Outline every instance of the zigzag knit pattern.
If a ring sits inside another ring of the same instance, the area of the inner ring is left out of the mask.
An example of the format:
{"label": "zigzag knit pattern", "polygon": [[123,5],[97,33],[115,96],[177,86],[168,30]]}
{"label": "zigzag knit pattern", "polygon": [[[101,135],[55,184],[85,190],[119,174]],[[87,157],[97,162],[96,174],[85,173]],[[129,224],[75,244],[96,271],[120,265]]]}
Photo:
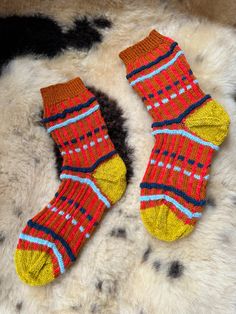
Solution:
{"label": "zigzag knit pattern", "polygon": [[81,80],[77,78],[66,83],[47,87],[41,90],[44,102],[44,117],[43,121],[46,125],[47,130],[57,144],[63,157],[62,172],[60,176],[62,182],[54,198],[45,208],[29,221],[20,235],[15,256],[16,269],[19,276],[25,283],[32,285],[45,285],[63,273],[76,259],[82,246],[90,236],[102,217],[104,210],[119,200],[126,188],[126,168],[122,160],[117,153],[107,131],[106,125],[103,119],[96,99],[92,93],[87,90]]}
{"label": "zigzag knit pattern", "polygon": [[218,150],[218,146],[222,143],[228,132],[229,118],[223,107],[200,89],[198,82],[178,44],[171,39],[153,31],[147,38],[121,52],[120,56],[126,66],[128,82],[140,96],[154,121],[152,125],[155,144],[141,185],[141,216],[145,226],[152,235],[166,241],[172,241],[185,236],[191,232],[196,222],[202,215],[202,209],[206,202],[206,189],[213,153]]}

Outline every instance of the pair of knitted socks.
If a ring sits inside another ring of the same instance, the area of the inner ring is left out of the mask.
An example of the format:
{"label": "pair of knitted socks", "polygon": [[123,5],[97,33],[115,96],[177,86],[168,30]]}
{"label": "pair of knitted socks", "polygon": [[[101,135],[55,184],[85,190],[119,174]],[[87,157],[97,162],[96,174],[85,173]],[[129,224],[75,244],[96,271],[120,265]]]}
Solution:
{"label": "pair of knitted socks", "polygon": [[[196,222],[201,216],[202,209],[205,204],[206,188],[213,154],[223,141],[228,132],[229,118],[222,106],[202,91],[187,62],[183,52],[176,42],[152,30],[148,37],[120,53],[120,57],[126,65],[128,81],[142,99],[153,120],[152,128],[155,142],[141,186],[141,216],[145,226],[152,235],[162,240],[171,241],[184,237],[192,231]],[[29,221],[20,235],[15,257],[16,270],[22,280],[31,285],[45,285],[63,273],[76,259],[83,244],[91,235],[106,209],[110,207],[120,199],[126,188],[126,168],[110,139],[96,99],[79,78],[66,82],[41,89],[44,105],[44,122],[49,133],[57,144],[63,157],[61,178],[62,182],[54,198],[45,208]]]}

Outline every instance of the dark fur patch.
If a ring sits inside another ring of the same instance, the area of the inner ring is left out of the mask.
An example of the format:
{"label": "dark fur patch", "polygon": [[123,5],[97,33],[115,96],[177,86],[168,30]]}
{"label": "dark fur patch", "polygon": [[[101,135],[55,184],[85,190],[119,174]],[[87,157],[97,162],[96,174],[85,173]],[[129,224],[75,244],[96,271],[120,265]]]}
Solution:
{"label": "dark fur patch", "polygon": [[85,17],[76,20],[72,29],[68,30],[67,32],[63,32],[60,26],[52,19],[46,16],[40,14],[32,16],[17,16],[17,15],[0,18],[0,39],[1,43],[0,58],[0,68],[12,59],[18,56],[30,54],[46,56],[50,58],[55,56],[60,53],[65,49],[69,47],[73,47],[77,49],[89,49],[96,43],[101,42],[102,38],[102,34],[95,28],[111,27],[111,22],[103,17],[97,18],[90,21]]}
{"label": "dark fur patch", "polygon": [[75,27],[67,32],[65,35],[65,41],[67,46],[73,47],[80,50],[83,49],[89,50],[95,43],[101,42],[102,38],[102,34],[95,29],[86,17],[81,20],[76,20],[74,24],[75,24]]}
{"label": "dark fur patch", "polygon": [[155,262],[154,260],[153,267],[155,270],[155,271],[159,271],[161,265],[160,261],[156,260]]}
{"label": "dark fur patch", "polygon": [[61,171],[63,160],[62,156],[61,155],[60,151],[57,145],[56,144],[55,142],[54,144],[54,151],[56,159],[56,166],[58,177],[60,177]]}
{"label": "dark fur patch", "polygon": [[127,140],[128,130],[125,124],[125,120],[122,109],[119,106],[116,101],[111,98],[104,93],[100,91],[90,87],[89,89],[96,97],[101,107],[102,114],[107,126],[109,135],[116,149],[120,156],[123,160],[127,168],[127,180],[129,181],[133,174],[132,161],[132,157],[133,149],[128,145]]}
{"label": "dark fur patch", "polygon": [[216,202],[214,198],[210,196],[208,196],[206,202],[207,205],[213,207],[217,206],[216,205]]}
{"label": "dark fur patch", "polygon": [[198,63],[202,63],[204,59],[203,55],[202,54],[198,54],[196,57],[196,62]]}
{"label": "dark fur patch", "polygon": [[17,208],[15,208],[14,210],[13,208],[13,213],[15,216],[19,218],[23,213],[21,209]]}
{"label": "dark fur patch", "polygon": [[104,17],[97,17],[99,18],[95,18],[93,21],[94,25],[99,28],[110,28],[112,25],[111,21],[110,21]]}
{"label": "dark fur patch", "polygon": [[[108,129],[109,135],[118,153],[123,160],[127,168],[127,181],[129,181],[133,174],[132,161],[132,154],[133,150],[128,144],[126,139],[127,137],[128,131],[125,125],[125,119],[123,116],[123,111],[118,105],[116,101],[110,98],[104,93],[95,89],[90,87],[89,89],[96,97],[100,105],[101,111],[104,119],[106,123]],[[62,158],[58,148],[55,143],[54,149],[56,157],[56,165],[58,172],[59,177],[62,165]]]}
{"label": "dark fur patch", "polygon": [[45,56],[52,57],[63,50],[63,48],[66,48],[66,44],[64,38],[61,28],[56,23],[56,22],[49,18],[44,16],[9,16],[9,17],[0,17],[0,36],[1,44],[0,59],[1,65],[6,62],[19,55],[32,54],[47,55]]}
{"label": "dark fur patch", "polygon": [[145,251],[142,258],[142,263],[146,262],[148,259],[152,251],[150,244],[147,249]]}
{"label": "dark fur patch", "polygon": [[5,236],[1,231],[0,233],[0,244],[2,244],[5,240]]}
{"label": "dark fur patch", "polygon": [[16,305],[16,309],[17,311],[21,311],[23,303],[24,302],[18,302]]}
{"label": "dark fur patch", "polygon": [[95,285],[96,289],[101,292],[102,290],[103,281],[102,280],[98,280]]}
{"label": "dark fur patch", "polygon": [[125,239],[127,238],[127,234],[126,229],[122,228],[113,228],[110,233],[110,236],[119,238],[123,238]]}
{"label": "dark fur patch", "polygon": [[180,277],[183,273],[184,268],[183,264],[178,261],[173,261],[170,265],[169,269],[168,270],[168,276],[175,279]]}
{"label": "dark fur patch", "polygon": [[80,311],[82,306],[80,305],[82,304],[78,304],[76,305],[72,305],[71,308],[73,311]]}

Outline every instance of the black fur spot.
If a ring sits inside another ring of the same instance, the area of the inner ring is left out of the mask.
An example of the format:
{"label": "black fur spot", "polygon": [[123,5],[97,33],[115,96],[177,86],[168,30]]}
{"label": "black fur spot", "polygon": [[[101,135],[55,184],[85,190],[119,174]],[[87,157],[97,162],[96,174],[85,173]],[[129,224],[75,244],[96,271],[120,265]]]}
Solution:
{"label": "black fur spot", "polygon": [[13,214],[17,217],[19,218],[22,214],[23,213],[21,209],[17,208],[16,207],[13,211]]}
{"label": "black fur spot", "polygon": [[40,163],[40,159],[36,157],[34,157],[34,160],[36,164],[39,164]]}
{"label": "black fur spot", "polygon": [[214,198],[210,196],[208,197],[206,202],[208,206],[215,207],[216,206],[216,202]]}
{"label": "black fur spot", "polygon": [[236,196],[232,197],[232,204],[235,205],[236,205],[236,197],[234,197]]}
{"label": "black fur spot", "polygon": [[198,63],[202,63],[204,59],[203,55],[199,54],[196,56],[196,62]]}
{"label": "black fur spot", "polygon": [[110,21],[107,19],[103,17],[98,17],[99,18],[95,18],[93,21],[94,25],[99,28],[110,28],[112,25],[111,21]]}
{"label": "black fur spot", "polygon": [[93,45],[95,43],[101,42],[102,38],[102,35],[96,29],[92,27],[91,23],[89,22],[87,18],[83,18],[82,20],[76,20],[75,23],[75,27],[71,30],[70,30],[65,34],[66,42],[67,45],[73,47],[77,49],[90,49]]}
{"label": "black fur spot", "polygon": [[[127,180],[128,183],[133,174],[132,161],[132,156],[133,150],[128,144],[126,139],[127,137],[128,131],[125,125],[125,118],[123,117],[123,113],[122,109],[118,106],[117,102],[110,98],[104,93],[95,89],[90,87],[89,89],[96,97],[101,107],[101,111],[104,119],[106,123],[108,129],[109,135],[118,153],[123,160],[126,166],[127,170]],[[60,170],[62,166],[62,162],[63,160],[61,156],[60,151],[55,143],[54,150],[56,157],[56,165],[58,173],[58,177],[60,174]]]}
{"label": "black fur spot", "polygon": [[5,236],[1,231],[0,233],[0,244],[2,244],[5,240]]}
{"label": "black fur spot", "polygon": [[227,245],[231,243],[231,241],[230,234],[224,233],[220,235],[221,237],[221,241],[225,244]]}
{"label": "black fur spot", "polygon": [[79,311],[81,308],[81,304],[77,304],[79,305],[72,305],[71,308],[73,311]]}
{"label": "black fur spot", "polygon": [[125,229],[123,228],[113,228],[110,233],[110,236],[120,238],[125,238],[123,239],[127,238],[127,234]]}
{"label": "black fur spot", "polygon": [[101,293],[102,289],[103,281],[102,280],[98,280],[96,284],[95,285],[96,289],[100,291]]}
{"label": "black fur spot", "polygon": [[66,44],[64,38],[61,28],[57,25],[55,21],[44,16],[30,16],[26,17],[14,16],[0,18],[0,36],[2,47],[0,54],[1,66],[4,62],[8,61],[17,56],[27,54],[35,54],[44,55],[51,57],[62,51],[63,48],[66,48]]}
{"label": "black fur spot", "polygon": [[39,14],[32,16],[17,16],[17,15],[0,18],[0,39],[1,43],[0,58],[0,69],[5,64],[17,56],[30,54],[46,56],[50,58],[55,56],[60,53],[65,49],[69,47],[73,47],[77,49],[90,49],[94,43],[102,42],[102,34],[95,28],[111,27],[111,22],[103,17],[96,18],[91,22],[85,17],[74,22],[73,28],[64,33],[59,25],[51,18]]}
{"label": "black fur spot", "polygon": [[168,276],[172,278],[176,278],[180,277],[183,273],[184,267],[179,261],[173,261],[170,266],[168,270]]}
{"label": "black fur spot", "polygon": [[236,100],[236,92],[232,94],[232,96],[234,99],[235,102]]}
{"label": "black fur spot", "polygon": [[160,261],[156,260],[155,262],[154,260],[153,267],[156,271],[159,271],[161,265]]}
{"label": "black fur spot", "polygon": [[55,142],[54,145],[54,151],[56,159],[56,166],[58,177],[60,176],[61,170],[63,159],[61,155],[60,151],[57,145],[56,144]]}
{"label": "black fur spot", "polygon": [[17,311],[21,311],[23,303],[24,302],[18,302],[16,305],[16,309]]}
{"label": "black fur spot", "polygon": [[150,244],[144,253],[142,259],[142,263],[146,262],[147,261],[149,257],[151,252],[152,252],[152,250],[150,246]]}

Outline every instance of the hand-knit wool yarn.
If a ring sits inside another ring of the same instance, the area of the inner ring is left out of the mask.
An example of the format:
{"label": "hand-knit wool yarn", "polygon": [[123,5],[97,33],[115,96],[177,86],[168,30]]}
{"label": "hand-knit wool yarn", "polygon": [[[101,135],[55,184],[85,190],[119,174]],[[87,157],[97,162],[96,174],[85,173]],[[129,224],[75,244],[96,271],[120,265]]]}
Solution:
{"label": "hand-knit wool yarn", "polygon": [[202,91],[179,45],[171,39],[160,34],[153,30],[147,38],[121,52],[120,56],[126,66],[128,82],[141,97],[147,109],[154,121],[152,125],[155,142],[141,186],[141,216],[145,226],[150,233],[161,240],[172,241],[187,235],[194,229],[194,225],[202,215],[202,209],[206,202],[206,187],[209,176],[213,153],[219,149],[219,145],[223,142],[228,132],[229,124],[229,116],[220,104]]}
{"label": "hand-knit wool yarn", "polygon": [[47,284],[63,273],[76,259],[82,246],[91,235],[93,231],[98,224],[106,208],[109,208],[120,199],[126,188],[126,168],[124,163],[117,153],[107,131],[106,125],[101,115],[100,109],[95,97],[84,85],[81,79],[77,78],[66,83],[50,86],[41,90],[44,102],[44,117],[43,121],[46,125],[48,134],[49,132],[57,144],[63,157],[63,163],[61,176],[62,182],[54,198],[45,208],[29,221],[20,235],[15,256],[16,271],[21,279],[26,283],[34,286]]}

